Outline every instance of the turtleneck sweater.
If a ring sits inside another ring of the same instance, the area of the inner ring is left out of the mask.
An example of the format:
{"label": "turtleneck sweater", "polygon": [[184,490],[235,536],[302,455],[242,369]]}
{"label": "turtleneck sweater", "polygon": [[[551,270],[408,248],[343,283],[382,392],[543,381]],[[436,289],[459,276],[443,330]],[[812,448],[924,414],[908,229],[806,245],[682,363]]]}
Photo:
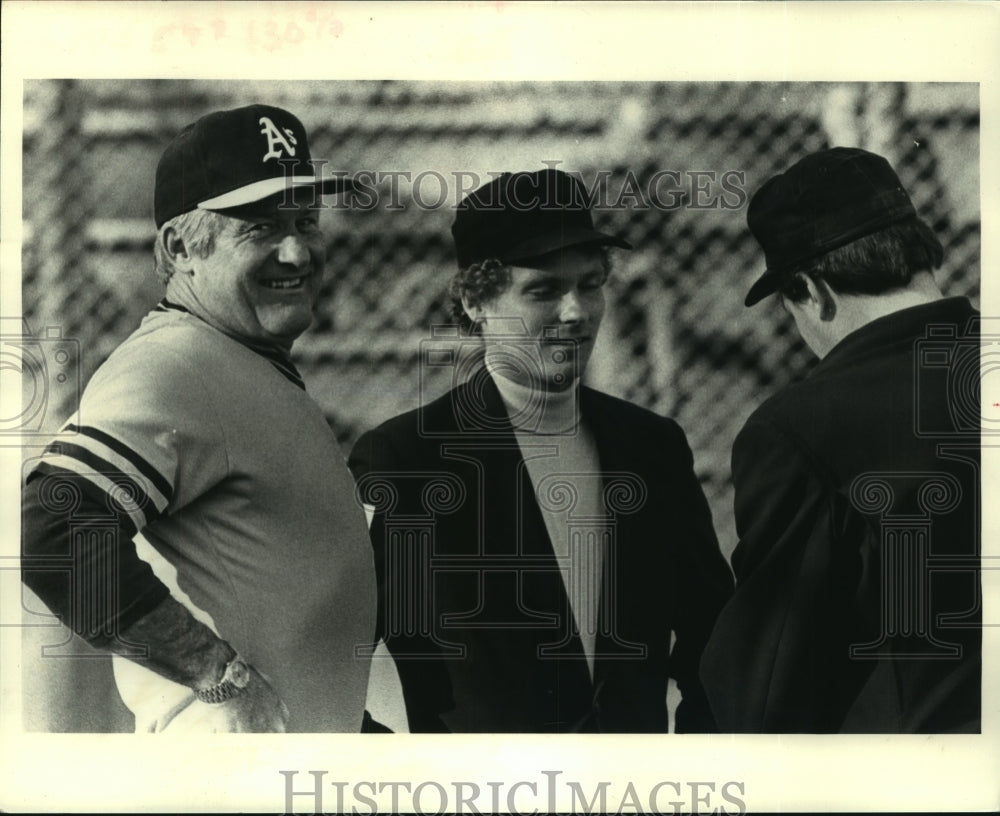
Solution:
{"label": "turtleneck sweater", "polygon": [[486,366],[497,387],[507,411],[537,499],[563,580],[591,675],[594,671],[594,658],[605,544],[603,536],[587,531],[604,525],[606,516],[602,495],[602,480],[596,441],[579,416],[579,382],[562,391],[534,389],[503,376],[501,366],[491,364],[491,354],[487,349]]}

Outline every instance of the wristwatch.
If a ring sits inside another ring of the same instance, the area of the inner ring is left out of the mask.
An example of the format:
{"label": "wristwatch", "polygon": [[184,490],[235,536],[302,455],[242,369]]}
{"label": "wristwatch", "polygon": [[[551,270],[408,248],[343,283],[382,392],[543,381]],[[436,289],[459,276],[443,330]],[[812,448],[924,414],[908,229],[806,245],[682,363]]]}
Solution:
{"label": "wristwatch", "polygon": [[237,654],[226,666],[221,681],[206,689],[196,689],[195,693],[198,699],[206,703],[215,704],[224,702],[241,693],[250,682],[250,672],[248,664]]}

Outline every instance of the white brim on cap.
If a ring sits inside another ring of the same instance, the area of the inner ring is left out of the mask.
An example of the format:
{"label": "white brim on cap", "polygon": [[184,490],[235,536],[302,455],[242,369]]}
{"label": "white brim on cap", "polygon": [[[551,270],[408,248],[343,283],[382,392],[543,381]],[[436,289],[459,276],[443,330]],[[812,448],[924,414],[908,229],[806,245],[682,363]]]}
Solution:
{"label": "white brim on cap", "polygon": [[353,187],[353,181],[346,177],[323,177],[300,175],[302,176],[276,177],[260,180],[201,202],[196,206],[200,209],[213,210],[222,210],[253,203],[283,192],[290,187],[317,186],[325,193],[334,193]]}

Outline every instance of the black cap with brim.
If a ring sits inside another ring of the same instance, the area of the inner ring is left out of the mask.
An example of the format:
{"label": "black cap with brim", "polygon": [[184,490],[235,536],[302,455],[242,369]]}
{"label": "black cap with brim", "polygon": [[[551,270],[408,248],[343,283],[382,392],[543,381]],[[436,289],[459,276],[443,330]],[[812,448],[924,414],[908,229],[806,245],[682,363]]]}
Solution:
{"label": "black cap with brim", "polygon": [[916,216],[916,212],[899,179],[885,158],[861,149],[837,147],[810,154],[763,184],[750,200],[747,212],[748,226],[765,253],[766,271],[751,287],[743,303],[749,307],[778,290],[784,277],[824,254],[891,225]]}
{"label": "black cap with brim", "polygon": [[158,228],[174,217],[197,209],[226,210],[254,203],[297,187],[311,187],[326,195],[352,188],[353,182],[344,176],[323,172],[323,163],[317,168],[312,162],[305,128],[294,115],[282,109],[265,105],[251,105],[241,108],[210,113],[184,128],[164,150],[156,170],[154,197],[154,219]]}
{"label": "black cap with brim", "polygon": [[754,305],[775,292],[780,288],[781,282],[781,274],[770,270],[766,270],[763,274],[751,287],[744,300],[744,305],[748,307]]}
{"label": "black cap with brim", "polygon": [[488,258],[496,258],[505,263],[523,263],[559,250],[577,246],[600,245],[631,249],[631,245],[621,237],[595,230],[584,187],[579,180],[557,169],[531,172],[505,173],[468,195],[458,206],[452,229],[458,266],[462,269]]}

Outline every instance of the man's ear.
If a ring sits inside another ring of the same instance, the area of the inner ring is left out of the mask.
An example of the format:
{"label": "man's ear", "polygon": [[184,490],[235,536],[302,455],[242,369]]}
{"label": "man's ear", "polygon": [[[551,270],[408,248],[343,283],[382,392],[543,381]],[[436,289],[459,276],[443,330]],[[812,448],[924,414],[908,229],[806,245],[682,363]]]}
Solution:
{"label": "man's ear", "polygon": [[162,247],[173,262],[175,270],[188,274],[193,274],[191,254],[184,241],[174,227],[168,226],[159,237]]}
{"label": "man's ear", "polygon": [[837,303],[836,298],[829,286],[822,278],[814,278],[806,274],[802,274],[809,293],[809,303],[822,322],[831,322],[837,314]]}

